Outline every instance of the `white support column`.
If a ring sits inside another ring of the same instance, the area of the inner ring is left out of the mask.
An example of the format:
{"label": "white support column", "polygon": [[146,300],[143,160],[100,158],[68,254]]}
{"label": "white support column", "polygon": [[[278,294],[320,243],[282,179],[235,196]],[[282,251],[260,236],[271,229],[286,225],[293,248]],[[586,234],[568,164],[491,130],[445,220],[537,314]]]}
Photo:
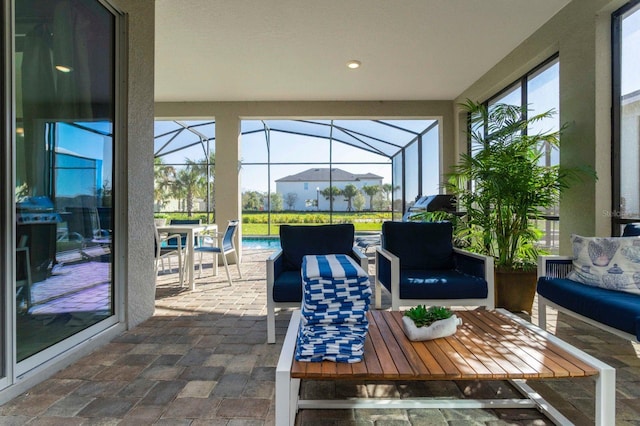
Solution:
{"label": "white support column", "polygon": [[228,220],[240,219],[237,235],[238,240],[236,246],[239,260],[242,252],[241,241],[242,230],[241,211],[241,194],[240,171],[241,149],[241,137],[240,120],[238,116],[228,113],[215,115],[216,124],[215,163],[215,220],[221,233],[225,231]]}

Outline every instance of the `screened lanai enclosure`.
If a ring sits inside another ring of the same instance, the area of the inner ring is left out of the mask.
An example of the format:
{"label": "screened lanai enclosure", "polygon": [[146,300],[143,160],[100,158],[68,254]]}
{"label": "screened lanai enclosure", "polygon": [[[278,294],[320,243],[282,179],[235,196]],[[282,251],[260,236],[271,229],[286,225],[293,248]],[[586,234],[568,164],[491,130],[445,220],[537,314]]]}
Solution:
{"label": "screened lanai enclosure", "polygon": [[[440,132],[438,121],[425,119],[399,120],[244,120],[241,124],[241,161],[239,166],[241,177],[243,235],[278,235],[278,225],[285,223],[354,223],[357,231],[379,231],[383,220],[400,219],[420,196],[440,193]],[[215,186],[225,184],[215,180],[215,120],[201,121],[155,121],[155,217],[176,218],[196,218],[208,222],[215,222]]]}

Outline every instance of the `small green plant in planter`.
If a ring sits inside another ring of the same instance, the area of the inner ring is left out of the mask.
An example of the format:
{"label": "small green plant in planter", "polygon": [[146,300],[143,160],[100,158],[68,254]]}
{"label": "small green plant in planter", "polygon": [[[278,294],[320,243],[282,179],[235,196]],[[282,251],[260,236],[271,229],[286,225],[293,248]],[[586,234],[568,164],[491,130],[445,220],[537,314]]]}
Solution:
{"label": "small green plant in planter", "polygon": [[452,312],[448,309],[446,307],[432,306],[428,308],[424,305],[418,305],[412,308],[411,308],[404,313],[404,315],[410,318],[414,322],[417,327],[429,326],[436,321],[449,318],[452,316]]}
{"label": "small green plant in planter", "polygon": [[405,312],[402,318],[403,329],[409,340],[414,341],[430,340],[450,336],[456,332],[457,326],[461,324],[461,320],[447,308],[438,306],[432,306],[428,308],[424,305],[418,305]]}

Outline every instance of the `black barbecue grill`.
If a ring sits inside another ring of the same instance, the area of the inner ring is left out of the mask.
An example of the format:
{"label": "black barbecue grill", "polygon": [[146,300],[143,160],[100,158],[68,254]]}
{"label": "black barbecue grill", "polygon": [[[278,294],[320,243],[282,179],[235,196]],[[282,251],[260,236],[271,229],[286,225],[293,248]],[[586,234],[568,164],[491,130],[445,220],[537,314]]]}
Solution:
{"label": "black barbecue grill", "polygon": [[455,200],[455,195],[439,194],[436,195],[430,195],[419,198],[406,212],[403,217],[403,221],[408,221],[413,215],[424,212],[428,212],[443,211],[451,213],[456,213]]}
{"label": "black barbecue grill", "polygon": [[56,260],[56,241],[57,225],[61,220],[60,215],[54,211],[54,206],[50,198],[44,196],[28,197],[16,203],[16,235],[18,247],[28,247],[33,282],[43,280],[48,276]]}

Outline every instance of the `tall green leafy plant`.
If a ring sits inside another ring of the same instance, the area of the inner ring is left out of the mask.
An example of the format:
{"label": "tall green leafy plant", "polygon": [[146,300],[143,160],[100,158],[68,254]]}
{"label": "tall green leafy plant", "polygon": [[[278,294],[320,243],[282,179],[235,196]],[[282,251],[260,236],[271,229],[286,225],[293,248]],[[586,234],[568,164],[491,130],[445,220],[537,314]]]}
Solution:
{"label": "tall green leafy plant", "polygon": [[468,100],[462,107],[469,113],[472,153],[461,155],[459,163],[454,167],[447,184],[448,192],[456,195],[458,206],[466,215],[457,223],[457,237],[465,242],[470,250],[493,256],[497,268],[509,270],[534,268],[539,252],[537,245],[542,233],[535,225],[535,221],[542,218],[544,211],[557,205],[561,192],[586,173],[595,176],[588,168],[563,168],[556,165],[545,165],[543,160],[547,148],[559,148],[561,130],[530,133],[533,127],[554,115],[553,110],[527,117],[525,107],[503,104],[497,104],[490,107]]}

